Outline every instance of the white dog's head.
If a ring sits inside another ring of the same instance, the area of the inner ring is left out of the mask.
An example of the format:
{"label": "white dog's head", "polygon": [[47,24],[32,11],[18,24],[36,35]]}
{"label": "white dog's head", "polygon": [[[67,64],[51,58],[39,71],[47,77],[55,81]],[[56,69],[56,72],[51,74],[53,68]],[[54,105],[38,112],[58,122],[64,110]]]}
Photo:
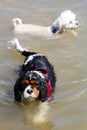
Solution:
{"label": "white dog's head", "polygon": [[59,17],[55,20],[52,26],[52,32],[54,33],[58,32],[59,33],[65,31],[67,29],[74,29],[78,27],[79,25],[79,23],[76,19],[76,15],[72,12],[69,10],[65,10],[67,11],[62,12]]}

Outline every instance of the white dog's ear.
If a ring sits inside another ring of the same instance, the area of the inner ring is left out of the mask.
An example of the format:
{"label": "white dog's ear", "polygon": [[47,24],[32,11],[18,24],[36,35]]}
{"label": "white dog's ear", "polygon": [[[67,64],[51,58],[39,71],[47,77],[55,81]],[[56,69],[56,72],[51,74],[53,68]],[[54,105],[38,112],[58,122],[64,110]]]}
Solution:
{"label": "white dog's ear", "polygon": [[16,18],[12,19],[12,21],[15,28],[17,25],[22,24],[22,20],[19,18]]}
{"label": "white dog's ear", "polygon": [[56,33],[59,29],[59,26],[58,17],[53,23],[51,27],[51,29],[52,33]]}
{"label": "white dog's ear", "polygon": [[54,33],[58,32],[59,28],[59,25],[57,21],[55,21],[52,26],[51,29],[52,33]]}

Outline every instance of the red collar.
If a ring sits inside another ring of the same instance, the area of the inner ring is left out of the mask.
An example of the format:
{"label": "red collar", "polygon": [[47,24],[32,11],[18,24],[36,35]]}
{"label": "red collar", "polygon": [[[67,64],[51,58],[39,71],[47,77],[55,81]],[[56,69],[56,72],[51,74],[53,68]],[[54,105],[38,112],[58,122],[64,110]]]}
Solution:
{"label": "red collar", "polygon": [[[48,98],[52,97],[52,85],[49,79],[47,83],[46,84],[46,85],[48,89],[47,96]],[[45,69],[41,68],[37,68],[36,71],[41,71],[47,78],[48,76],[48,71]]]}
{"label": "red collar", "polygon": [[48,98],[52,97],[52,86],[50,80],[49,80],[46,85],[48,89],[47,96]]}

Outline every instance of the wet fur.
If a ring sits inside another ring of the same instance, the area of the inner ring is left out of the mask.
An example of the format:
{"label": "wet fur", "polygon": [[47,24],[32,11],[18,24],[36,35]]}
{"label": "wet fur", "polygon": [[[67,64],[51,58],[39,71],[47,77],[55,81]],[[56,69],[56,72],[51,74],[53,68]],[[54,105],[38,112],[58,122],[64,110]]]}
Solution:
{"label": "wet fur", "polygon": [[[17,42],[17,39],[13,41],[16,45],[15,45],[17,50],[24,56],[26,57],[25,61],[24,61],[23,65],[21,65],[19,73],[19,77],[16,82],[14,88],[14,94],[15,100],[19,102],[22,101],[23,95],[23,93],[26,87],[28,87],[24,84],[23,80],[24,82],[24,79],[29,78],[30,75],[33,75],[31,76],[36,78],[38,83],[37,83],[38,85],[36,86],[37,88],[40,92],[39,97],[38,95],[38,99],[44,102],[45,101],[49,98],[47,98],[47,93],[48,89],[46,85],[46,84],[49,80],[52,86],[52,92],[50,93],[53,93],[55,89],[56,79],[56,78],[53,65],[50,65],[52,64],[48,61],[47,57],[41,54],[37,54],[36,52],[31,52],[24,50],[23,49],[19,44],[19,42],[17,45],[18,40]],[[44,74],[45,72],[43,71],[47,71],[48,72],[48,76],[44,76]],[[29,60],[29,59],[31,56],[35,56],[34,57]],[[38,71],[38,68],[44,68],[42,69]],[[41,76],[39,75],[38,74],[39,71],[41,75],[42,74]],[[34,72],[35,70],[35,74]]]}

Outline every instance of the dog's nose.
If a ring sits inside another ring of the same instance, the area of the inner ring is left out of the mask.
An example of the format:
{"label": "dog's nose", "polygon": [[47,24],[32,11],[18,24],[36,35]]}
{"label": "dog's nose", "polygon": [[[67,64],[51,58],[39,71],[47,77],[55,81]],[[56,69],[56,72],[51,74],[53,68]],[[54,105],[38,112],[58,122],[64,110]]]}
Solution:
{"label": "dog's nose", "polygon": [[27,93],[30,94],[34,91],[31,90],[27,90]]}
{"label": "dog's nose", "polygon": [[78,21],[76,24],[77,25],[79,25]]}
{"label": "dog's nose", "polygon": [[75,24],[78,26],[79,26],[79,22],[77,20]]}

